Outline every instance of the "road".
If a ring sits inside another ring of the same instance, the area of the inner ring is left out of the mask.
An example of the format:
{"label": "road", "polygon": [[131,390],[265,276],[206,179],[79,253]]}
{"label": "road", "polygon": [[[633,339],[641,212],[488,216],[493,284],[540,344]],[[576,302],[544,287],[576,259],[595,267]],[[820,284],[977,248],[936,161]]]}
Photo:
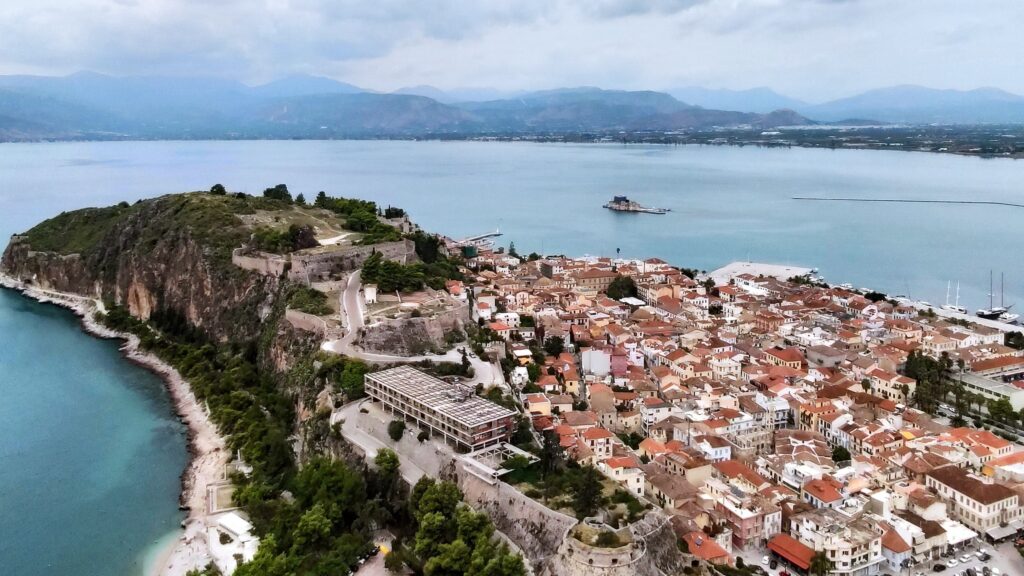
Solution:
{"label": "road", "polygon": [[[369,398],[349,403],[334,411],[331,415],[330,421],[332,425],[342,420],[342,434],[347,440],[361,449],[364,453],[367,460],[371,462],[380,449],[388,447],[382,442],[357,426],[358,418],[364,416],[358,412],[364,405],[370,403]],[[410,485],[414,484],[427,473],[416,465],[408,458],[400,458],[400,471],[403,477]]]}
{"label": "road", "polygon": [[[324,341],[321,348],[325,351],[356,358],[372,363],[412,363],[427,360],[438,362],[462,363],[462,354],[457,347],[441,355],[403,356],[365,352],[354,343],[359,333],[365,325],[363,306],[359,293],[361,288],[361,271],[357,270],[349,276],[348,283],[341,295],[341,306],[346,318],[347,333],[340,339]],[[503,372],[498,365],[470,355],[469,360],[475,374],[468,384],[474,386],[482,383],[485,387],[498,386],[509,392],[509,387],[505,381]]]}

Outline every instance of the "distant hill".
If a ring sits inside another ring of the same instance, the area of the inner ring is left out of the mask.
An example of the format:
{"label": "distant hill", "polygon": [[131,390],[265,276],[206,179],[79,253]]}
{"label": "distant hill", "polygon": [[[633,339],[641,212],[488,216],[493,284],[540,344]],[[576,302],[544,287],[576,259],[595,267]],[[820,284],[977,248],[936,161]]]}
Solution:
{"label": "distant hill", "polygon": [[323,77],[304,75],[293,75],[271,82],[250,88],[250,93],[263,98],[279,98],[305,96],[321,94],[353,94],[367,91],[354,85]]}
{"label": "distant hill", "polygon": [[962,124],[993,123],[1024,123],[1024,97],[994,88],[981,88],[967,91],[955,90],[942,90],[910,85],[905,85],[872,90],[850,97],[815,105],[796,107],[799,112],[815,119],[832,122],[850,118],[868,118],[886,122],[918,124],[939,123]]}
{"label": "distant hill", "polygon": [[686,87],[668,90],[671,95],[685,103],[710,109],[729,110],[744,112],[766,113],[782,109],[789,109],[793,110],[808,106],[806,102],[784,96],[766,87],[761,87],[744,90],[710,89],[699,87]]}
{"label": "distant hill", "polygon": [[88,72],[64,77],[0,76],[0,140],[104,138],[323,138],[530,133],[564,133],[630,130],[670,130],[740,125],[767,126],[811,123],[792,112],[761,114],[715,110],[692,106],[662,92],[607,90],[591,87],[568,88],[525,93],[509,98],[461,103],[438,89],[427,86],[407,88],[392,94],[379,94],[327,78],[297,75],[252,88],[237,82],[199,77],[113,77]]}
{"label": "distant hill", "polygon": [[462,100],[452,96],[444,91],[432,86],[424,85],[417,85],[419,86],[404,87],[394,91],[392,94],[401,95],[411,95],[428,97],[442,103],[453,103]]}

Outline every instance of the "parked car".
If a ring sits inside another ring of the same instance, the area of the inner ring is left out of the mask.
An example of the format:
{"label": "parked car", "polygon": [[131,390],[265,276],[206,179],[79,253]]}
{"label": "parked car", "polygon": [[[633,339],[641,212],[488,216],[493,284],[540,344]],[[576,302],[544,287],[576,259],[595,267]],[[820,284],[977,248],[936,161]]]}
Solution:
{"label": "parked car", "polygon": [[778,563],[775,559],[771,559],[769,563],[769,567],[774,570],[775,569],[778,567]]}
{"label": "parked car", "polygon": [[960,558],[960,560],[962,563],[966,563],[970,561],[971,560],[971,556],[966,554]]}
{"label": "parked car", "polygon": [[947,564],[948,567],[952,568],[956,567],[959,563],[955,558],[948,561]]}
{"label": "parked car", "polygon": [[936,572],[943,572],[946,568],[947,567],[943,564],[939,563],[933,566],[933,571]]}

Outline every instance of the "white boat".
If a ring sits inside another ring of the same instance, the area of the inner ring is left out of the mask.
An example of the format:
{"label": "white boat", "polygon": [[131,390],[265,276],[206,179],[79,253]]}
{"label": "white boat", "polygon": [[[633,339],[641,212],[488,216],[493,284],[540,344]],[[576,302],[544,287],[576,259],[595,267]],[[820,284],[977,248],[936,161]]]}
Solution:
{"label": "white boat", "polygon": [[998,321],[1009,324],[1015,324],[1019,318],[1019,314],[1014,313],[1010,312],[1004,312],[998,317]]}
{"label": "white boat", "polygon": [[967,309],[959,305],[959,297],[960,287],[958,281],[957,287],[955,304],[949,304],[950,294],[950,282],[948,282],[947,286],[946,303],[940,307],[944,310],[961,314],[967,314]]}

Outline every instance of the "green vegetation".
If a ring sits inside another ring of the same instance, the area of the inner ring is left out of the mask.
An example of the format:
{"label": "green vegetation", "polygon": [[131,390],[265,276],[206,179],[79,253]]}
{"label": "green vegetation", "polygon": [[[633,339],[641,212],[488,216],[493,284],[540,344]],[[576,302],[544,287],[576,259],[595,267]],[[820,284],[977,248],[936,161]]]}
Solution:
{"label": "green vegetation", "polygon": [[314,289],[304,286],[297,286],[292,289],[287,301],[289,308],[318,316],[330,315],[333,311],[327,302],[327,296],[323,293]]}
{"label": "green vegetation", "polygon": [[392,420],[387,427],[389,437],[394,441],[397,442],[401,439],[404,434],[406,427],[406,423],[401,420]]}
{"label": "green vegetation", "polygon": [[551,336],[545,339],[543,349],[546,354],[557,358],[565,350],[563,338],[558,336]]}
{"label": "green vegetation", "polygon": [[572,460],[566,459],[554,433],[546,432],[538,454],[540,461],[525,467],[511,460],[504,466],[512,470],[502,477],[507,483],[520,486],[528,496],[538,499],[554,509],[568,508],[580,519],[595,515],[601,507],[623,505],[626,509],[625,519],[630,522],[642,515],[645,508],[634,496],[622,490],[605,493],[604,477],[592,466],[581,466]]}
{"label": "green vegetation", "polygon": [[267,227],[257,228],[253,233],[250,245],[257,250],[279,254],[286,254],[307,248],[311,248],[319,245],[312,227],[308,225],[302,226],[291,224],[287,230],[280,231]]}
{"label": "green vegetation", "polygon": [[809,573],[815,576],[824,576],[832,571],[833,567],[833,563],[824,551],[815,552],[811,560],[809,568]]}
{"label": "green vegetation", "polygon": [[382,222],[378,218],[379,210],[375,202],[362,200],[342,198],[333,198],[328,196],[322,190],[317,196],[314,202],[316,207],[324,208],[344,217],[346,221],[346,228],[355,232],[360,232],[364,236],[360,239],[359,244],[373,244],[401,240],[401,234],[397,228]]}
{"label": "green vegetation", "polygon": [[286,184],[279,184],[273,187],[265,189],[263,193],[263,197],[282,201],[291,204],[293,200]]}
{"label": "green vegetation", "polygon": [[842,446],[837,445],[832,451],[832,460],[835,462],[845,462],[850,461],[852,457],[850,453],[847,449]]}
{"label": "green vegetation", "polygon": [[635,432],[626,433],[622,432],[617,435],[624,444],[635,450],[639,449],[639,444],[644,440],[644,436]]}
{"label": "green vegetation", "polygon": [[64,212],[53,218],[46,220],[34,227],[25,234],[33,250],[66,254],[84,253],[95,247],[109,231],[133,209],[120,206],[103,208],[90,208],[69,212]]}
{"label": "green vegetation", "polygon": [[916,389],[912,401],[920,409],[930,414],[934,414],[938,405],[949,391],[947,375],[953,364],[949,357],[945,354],[938,360],[926,355],[919,351],[915,350],[908,356],[904,371],[907,376],[917,381]]}
{"label": "green vegetation", "polygon": [[[236,570],[239,576],[280,576],[347,573],[356,567],[359,559],[372,550],[371,530],[388,525],[402,538],[416,536],[416,550],[401,549],[391,566],[402,560],[426,574],[522,574],[522,559],[489,542],[494,530],[485,517],[459,505],[461,496],[452,484],[433,489],[417,486],[417,505],[408,506],[407,489],[398,475],[399,460],[393,452],[381,450],[375,460],[375,469],[357,469],[339,461],[316,457],[297,470],[291,447],[291,428],[295,420],[293,400],[283,395],[273,380],[256,368],[256,346],[219,346],[207,340],[179,314],[165,311],[154,315],[151,325],[133,318],[123,308],[113,306],[100,319],[113,329],[138,334],[142,346],[176,367],[189,381],[198,398],[210,407],[211,417],[228,439],[229,450],[238,451],[253,470],[250,476],[235,475],[236,501],[249,515],[262,541],[256,557]],[[347,393],[359,394],[367,367],[355,359],[317,356],[308,363],[320,368],[307,374],[309,379],[326,378],[340,383]],[[443,516],[443,530],[439,532],[435,511]],[[281,497],[287,489],[294,498]]]}
{"label": "green vegetation", "polygon": [[494,538],[494,528],[486,514],[476,512],[461,503],[462,494],[454,484],[447,482],[439,482],[424,476],[413,488],[409,504],[415,524],[415,534],[412,548],[403,548],[401,552],[406,564],[427,576],[524,576],[525,568],[521,557],[509,551],[505,544],[496,545]]}
{"label": "green vegetation", "polygon": [[628,297],[637,297],[638,290],[634,280],[631,277],[619,275],[609,285],[606,291],[606,295],[610,298],[617,300]]}
{"label": "green vegetation", "polygon": [[370,367],[362,361],[354,358],[320,352],[316,358],[320,366],[315,375],[316,380],[323,380],[332,383],[334,387],[344,393],[350,401],[364,396],[365,375],[370,372]]}

